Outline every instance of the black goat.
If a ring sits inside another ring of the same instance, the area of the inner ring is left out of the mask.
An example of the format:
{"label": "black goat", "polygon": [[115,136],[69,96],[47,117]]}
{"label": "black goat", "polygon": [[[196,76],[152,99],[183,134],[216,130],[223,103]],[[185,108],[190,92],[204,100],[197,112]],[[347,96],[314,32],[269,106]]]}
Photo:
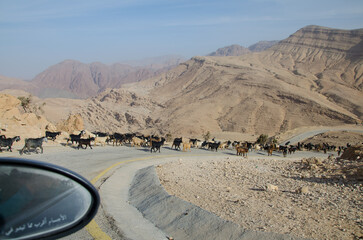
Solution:
{"label": "black goat", "polygon": [[197,146],[197,142],[200,142],[200,140],[196,139],[190,139],[190,141],[188,142],[192,143],[192,146],[195,147]]}
{"label": "black goat", "polygon": [[39,148],[41,149],[41,153],[43,153],[43,148],[42,146],[43,142],[47,142],[47,137],[43,137],[39,138],[29,138],[25,139],[25,144],[23,148],[20,152],[20,155],[22,155],[26,149],[30,152],[31,147],[32,148],[35,149]]}
{"label": "black goat", "polygon": [[56,132],[46,131],[45,133],[47,138],[53,141],[55,140],[57,136],[61,134],[61,132]]}
{"label": "black goat", "polygon": [[210,144],[206,141],[203,141],[201,145],[201,148],[204,148]]}
{"label": "black goat", "polygon": [[165,140],[165,139],[160,140],[162,141],[156,141],[152,140],[151,143],[151,153],[152,153],[154,149],[154,151],[155,153],[158,149],[160,154],[160,149],[163,144],[164,144]]}
{"label": "black goat", "polygon": [[[92,137],[93,138],[84,139],[80,138],[78,141],[78,150],[80,147],[84,149],[88,148],[86,147],[88,146],[92,149],[91,145],[91,141],[93,141],[96,139]],[[84,148],[83,147],[83,145],[87,146]]]}
{"label": "black goat", "polygon": [[113,147],[116,143],[116,147],[118,142],[121,146],[122,142],[124,142],[126,138],[124,134],[116,133],[114,133],[111,137],[110,135],[110,140],[114,141],[113,142]]}
{"label": "black goat", "polygon": [[8,151],[12,152],[12,146],[15,140],[16,142],[20,141],[20,137],[18,136],[15,137],[11,138],[0,138],[0,152],[2,152],[1,146],[2,147],[8,147]]}
{"label": "black goat", "polygon": [[129,143],[131,143],[133,137],[137,135],[135,134],[131,133],[128,133],[124,134],[125,143],[127,141]]}
{"label": "black goat", "polygon": [[181,150],[180,145],[182,142],[182,138],[175,138],[172,145],[172,149],[175,145],[175,149],[179,148],[177,149]]}
{"label": "black goat", "polygon": [[81,138],[81,137],[85,132],[83,129],[78,135],[74,134],[70,134],[70,137],[67,141],[67,145],[69,141],[71,141],[73,145],[74,142],[78,143],[80,138]]}
{"label": "black goat", "polygon": [[210,142],[208,146],[208,149],[211,149],[213,151],[215,149],[217,153],[217,151],[221,143],[219,142]]}
{"label": "black goat", "polygon": [[91,132],[98,137],[105,137],[109,136],[109,134],[104,132],[97,131],[95,132]]}

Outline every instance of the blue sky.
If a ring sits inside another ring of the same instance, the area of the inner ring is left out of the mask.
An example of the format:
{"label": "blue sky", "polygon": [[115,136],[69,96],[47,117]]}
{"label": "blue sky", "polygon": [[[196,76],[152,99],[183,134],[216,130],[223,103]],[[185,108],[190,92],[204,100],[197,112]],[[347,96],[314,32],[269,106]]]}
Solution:
{"label": "blue sky", "polygon": [[198,55],[206,55],[221,47],[237,44],[247,47],[261,40],[280,40],[286,38],[304,26],[315,25],[344,29],[352,29],[363,28],[363,0],[223,0],[102,0],[53,0],[0,0],[0,75],[25,79],[31,79],[50,66],[67,59],[78,60],[85,63],[100,62],[107,64],[172,54],[178,54],[188,58]]}

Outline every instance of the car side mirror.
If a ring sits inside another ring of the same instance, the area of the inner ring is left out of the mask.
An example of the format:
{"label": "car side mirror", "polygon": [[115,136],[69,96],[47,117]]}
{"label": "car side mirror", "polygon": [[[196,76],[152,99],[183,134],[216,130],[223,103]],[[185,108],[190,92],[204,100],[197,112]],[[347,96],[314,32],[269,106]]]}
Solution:
{"label": "car side mirror", "polygon": [[0,239],[53,239],[65,236],[75,232],[82,228],[90,222],[96,214],[100,203],[100,198],[96,188],[84,178],[76,173],[61,167],[51,164],[43,162],[29,160],[10,158],[0,158]]}

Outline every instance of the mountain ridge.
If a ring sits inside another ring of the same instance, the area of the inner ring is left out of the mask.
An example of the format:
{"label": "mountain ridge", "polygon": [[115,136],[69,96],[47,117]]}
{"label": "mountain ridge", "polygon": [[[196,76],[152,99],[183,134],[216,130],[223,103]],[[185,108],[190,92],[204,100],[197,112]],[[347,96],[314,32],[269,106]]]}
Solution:
{"label": "mountain ridge", "polygon": [[[44,98],[52,97],[75,98],[79,98],[83,99],[94,96],[108,88],[118,88],[127,83],[140,81],[155,76],[172,68],[184,60],[182,57],[173,55],[153,58],[153,64],[150,64],[151,59],[144,60],[145,65],[141,66],[134,66],[124,63],[116,63],[108,65],[100,62],[84,63],[77,60],[66,59],[61,62],[51,66],[37,75],[30,81],[26,81],[19,79],[0,76],[0,90],[9,89],[18,89],[27,91],[37,96]],[[142,62],[135,62],[135,64],[140,63]]]}
{"label": "mountain ridge", "polygon": [[239,56],[253,52],[261,52],[266,50],[278,43],[280,41],[260,41],[246,48],[237,44],[235,44],[221,48],[217,49],[216,51],[211,53],[205,56]]}
{"label": "mountain ridge", "polygon": [[[156,66],[136,67],[130,65],[118,63],[108,65],[98,62],[94,62],[89,64],[85,64],[78,61],[70,60],[66,60],[50,67],[46,70],[36,76],[32,81],[35,85],[42,86],[43,89],[52,88],[70,92],[79,98],[86,98],[94,96],[108,88],[120,88],[123,84],[133,82],[138,82],[157,75],[164,71],[168,70],[175,65],[178,61],[170,63],[172,64],[170,66],[168,62],[162,63]],[[42,95],[42,89],[36,93],[38,95]]]}
{"label": "mountain ridge", "polygon": [[355,58],[351,60],[349,51],[360,46],[363,34],[362,30],[338,30],[313,26],[307,26],[265,51],[256,53],[250,53],[235,57],[195,57],[158,77],[143,82],[130,87],[131,90],[147,93],[153,98],[158,100],[167,107],[158,113],[165,120],[164,131],[179,132],[183,131],[192,134],[200,134],[207,131],[231,131],[261,133],[274,133],[302,126],[313,125],[331,125],[361,123],[363,116],[363,103],[362,86],[363,74],[362,61],[359,54],[354,54]]}

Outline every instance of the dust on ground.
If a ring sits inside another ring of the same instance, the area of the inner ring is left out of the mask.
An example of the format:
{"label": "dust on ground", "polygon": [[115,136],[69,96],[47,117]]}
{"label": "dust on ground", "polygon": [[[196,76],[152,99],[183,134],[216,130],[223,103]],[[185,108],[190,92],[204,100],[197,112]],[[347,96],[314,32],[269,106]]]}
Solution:
{"label": "dust on ground", "polygon": [[340,160],[333,157],[326,159],[311,158],[307,159],[279,159],[254,157],[246,158],[232,156],[228,157],[217,157],[212,160],[197,158],[192,161],[181,160],[156,167],[161,182],[169,194],[174,195],[214,213],[222,218],[233,222],[247,229],[270,232],[274,232],[315,239],[361,239],[363,235],[363,219],[362,198],[363,192],[362,171],[363,165],[362,161]]}

